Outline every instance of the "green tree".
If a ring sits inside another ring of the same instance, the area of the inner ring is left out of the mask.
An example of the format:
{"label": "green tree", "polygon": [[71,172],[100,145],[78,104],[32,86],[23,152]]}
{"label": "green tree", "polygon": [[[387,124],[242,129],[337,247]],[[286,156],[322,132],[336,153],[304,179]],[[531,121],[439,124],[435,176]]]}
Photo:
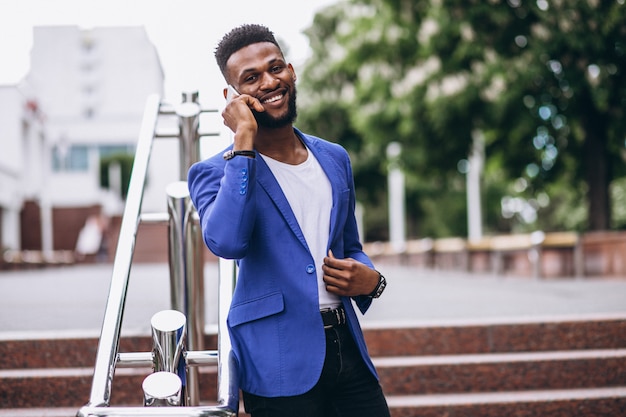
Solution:
{"label": "green tree", "polygon": [[[352,152],[359,196],[372,204],[384,202],[385,174],[384,150],[388,142],[397,141],[403,145],[402,163],[407,173],[407,201],[413,233],[424,235],[463,234],[464,228],[463,182],[458,171],[458,162],[465,159],[476,133],[484,137],[487,159],[485,175],[487,210],[487,229],[508,230],[524,222],[545,228],[609,229],[611,220],[609,187],[613,179],[625,175],[623,159],[626,126],[622,121],[626,107],[626,45],[626,8],[623,1],[572,0],[524,2],[520,0],[442,0],[424,1],[402,0],[352,0],[336,4],[320,12],[307,32],[314,53],[302,76],[303,103],[300,120],[302,127],[344,144]],[[500,207],[507,193],[539,212],[539,219],[507,219]],[[561,207],[577,203],[587,214],[587,225],[581,220],[575,224]],[[586,195],[588,205],[579,204]],[[494,191],[505,193],[494,198]]]}
{"label": "green tree", "polygon": [[109,189],[111,188],[111,182],[109,176],[109,169],[111,165],[116,164],[120,166],[121,184],[120,197],[125,200],[127,196],[134,160],[134,155],[126,153],[117,153],[101,158],[100,163],[100,185],[102,188]]}

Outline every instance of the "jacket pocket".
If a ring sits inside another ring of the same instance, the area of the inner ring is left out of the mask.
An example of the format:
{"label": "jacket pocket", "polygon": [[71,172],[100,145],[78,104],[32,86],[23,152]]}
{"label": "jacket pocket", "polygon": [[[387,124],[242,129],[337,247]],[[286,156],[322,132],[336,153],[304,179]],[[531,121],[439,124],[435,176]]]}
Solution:
{"label": "jacket pocket", "polygon": [[264,296],[231,306],[231,307],[228,317],[228,324],[233,327],[273,315],[282,312],[284,309],[284,302],[282,293],[276,292]]}

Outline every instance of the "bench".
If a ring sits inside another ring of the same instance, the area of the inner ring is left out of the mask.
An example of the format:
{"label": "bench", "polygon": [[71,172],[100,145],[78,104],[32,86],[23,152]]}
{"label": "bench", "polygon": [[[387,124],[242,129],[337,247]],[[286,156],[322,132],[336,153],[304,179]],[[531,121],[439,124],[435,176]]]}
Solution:
{"label": "bench", "polygon": [[493,273],[497,275],[505,275],[509,273],[516,275],[530,275],[534,277],[539,277],[541,273],[539,254],[539,248],[544,237],[543,232],[535,232],[527,234],[500,235],[491,237],[492,269]]}
{"label": "bench", "polygon": [[468,261],[466,240],[458,237],[449,237],[447,238],[443,238],[435,239],[433,243],[433,254],[434,258],[433,267],[441,269],[449,269],[468,270]]}
{"label": "bench", "polygon": [[74,255],[72,251],[62,250],[58,250],[47,252],[36,250],[14,250],[11,249],[3,251],[0,263],[3,269],[26,269],[41,268],[51,266],[57,266],[70,265],[75,263]]}
{"label": "bench", "polygon": [[560,276],[572,276],[581,277],[583,273],[583,261],[582,248],[579,235],[574,232],[556,232],[546,233],[538,231],[532,233],[495,236],[490,239],[492,258],[492,269],[495,274],[504,275],[509,272],[519,275],[529,275],[535,278],[540,278]]}
{"label": "bench", "polygon": [[584,275],[583,247],[580,236],[575,232],[555,232],[547,233],[537,231],[533,233],[498,235],[469,240],[458,237],[451,237],[435,239],[428,238],[408,240],[403,251],[399,252],[388,242],[372,242],[364,245],[364,250],[373,260],[394,263],[401,263],[419,267],[446,270],[460,270],[485,273],[490,272],[499,276],[510,274],[540,278],[562,276],[571,276],[580,277]]}
{"label": "bench", "polygon": [[626,276],[626,231],[598,231],[586,233],[581,239],[581,243],[584,253],[584,271],[586,275],[595,276]]}
{"label": "bench", "polygon": [[407,259],[407,263],[410,265],[422,268],[433,268],[434,264],[434,240],[430,238],[425,238],[419,239],[408,240],[406,243],[406,249],[405,251]]}
{"label": "bench", "polygon": [[545,234],[544,240],[541,244],[539,254],[540,258],[539,261],[542,267],[541,274],[542,277],[556,276],[569,276],[580,277],[584,276],[584,269],[583,248],[582,241],[579,234],[575,232],[553,232]]}

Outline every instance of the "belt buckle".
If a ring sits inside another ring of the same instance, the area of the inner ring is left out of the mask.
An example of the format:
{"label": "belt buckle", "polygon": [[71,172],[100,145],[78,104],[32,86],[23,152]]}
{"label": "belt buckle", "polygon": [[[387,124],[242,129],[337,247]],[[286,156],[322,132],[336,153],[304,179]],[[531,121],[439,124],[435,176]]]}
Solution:
{"label": "belt buckle", "polygon": [[[323,316],[323,314],[331,312],[333,310],[330,308],[325,308],[320,310],[320,312]],[[325,325],[323,326],[325,330],[330,329],[334,327],[332,324],[328,324],[330,325]]]}
{"label": "belt buckle", "polygon": [[[341,322],[339,319],[339,313],[336,311],[339,309],[333,309],[329,307],[328,307],[321,310],[320,309],[320,313],[322,313],[322,315],[326,313],[333,313],[334,311],[336,318],[337,316],[337,325],[341,324]],[[332,324],[324,324],[324,330],[332,329],[336,325]]]}
{"label": "belt buckle", "polygon": [[324,329],[330,329],[336,326],[340,326],[345,324],[347,323],[347,319],[345,314],[345,310],[341,306],[334,309],[328,308],[319,311],[323,314],[328,313],[334,313],[335,318],[337,322],[338,323],[334,324],[324,325]]}

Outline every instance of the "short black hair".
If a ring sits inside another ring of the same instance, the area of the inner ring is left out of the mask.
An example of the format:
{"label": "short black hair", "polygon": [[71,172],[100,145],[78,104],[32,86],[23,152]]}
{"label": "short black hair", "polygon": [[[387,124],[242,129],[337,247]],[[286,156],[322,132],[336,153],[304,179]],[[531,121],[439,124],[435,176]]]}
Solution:
{"label": "short black hair", "polygon": [[223,36],[215,51],[215,57],[220,70],[225,78],[227,78],[226,71],[226,64],[231,55],[243,48],[251,44],[264,42],[268,42],[272,43],[281,49],[272,31],[263,25],[255,24],[245,24],[235,28]]}

